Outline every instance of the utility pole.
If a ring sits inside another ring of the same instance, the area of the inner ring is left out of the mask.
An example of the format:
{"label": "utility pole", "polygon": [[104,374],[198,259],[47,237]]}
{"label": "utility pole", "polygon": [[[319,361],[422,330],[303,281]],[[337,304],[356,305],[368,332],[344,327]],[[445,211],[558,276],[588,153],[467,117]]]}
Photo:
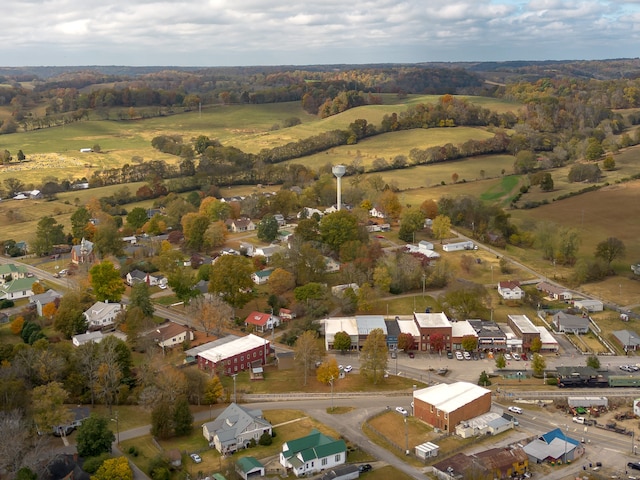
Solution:
{"label": "utility pole", "polygon": [[333,394],[334,382],[334,378],[332,375],[330,379],[331,391],[331,409],[332,413],[334,409],[334,398]]}
{"label": "utility pole", "polygon": [[116,409],[115,414],[115,418],[113,418],[110,420],[116,423],[117,442],[117,445],[120,445],[119,430],[119,423],[118,412]]}
{"label": "utility pole", "polygon": [[409,455],[408,432],[408,427],[407,418],[405,415],[404,419],[405,429],[405,455]]}

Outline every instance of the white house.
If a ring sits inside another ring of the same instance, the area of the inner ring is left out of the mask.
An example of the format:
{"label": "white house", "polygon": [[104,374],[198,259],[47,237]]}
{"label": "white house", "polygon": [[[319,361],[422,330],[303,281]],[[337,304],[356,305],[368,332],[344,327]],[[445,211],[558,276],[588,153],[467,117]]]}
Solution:
{"label": "white house", "polygon": [[32,278],[17,278],[0,286],[0,299],[16,300],[17,299],[33,296],[32,286],[35,280]]}
{"label": "white house", "polygon": [[280,464],[284,467],[291,470],[297,477],[313,475],[318,472],[336,467],[345,463],[346,459],[346,443],[342,440],[336,440],[314,429],[308,436],[286,442],[282,446],[282,451],[280,454]]}
{"label": "white house", "polygon": [[246,408],[236,404],[232,403],[213,421],[202,424],[203,431],[203,435],[211,447],[215,447],[221,454],[230,454],[240,449],[247,448],[250,444],[252,439],[257,443],[262,435],[265,433],[272,435],[272,426],[268,421],[263,418],[261,410],[255,410]]}
{"label": "white house", "polygon": [[504,300],[521,300],[524,296],[524,291],[520,287],[520,283],[517,281],[501,281],[498,285],[498,292]]}
{"label": "white house", "polygon": [[334,273],[339,271],[340,269],[340,263],[333,259],[333,258],[325,256],[324,258],[325,268],[325,272],[328,273]]}
{"label": "white house", "polygon": [[383,211],[374,207],[373,208],[369,210],[369,216],[375,218],[385,218],[385,215]]}
{"label": "white house", "polygon": [[95,343],[99,343],[105,337],[101,331],[92,331],[94,332],[89,332],[82,334],[74,335],[72,338],[72,342],[74,346],[78,347],[86,343],[92,342]]}
{"label": "white house", "polygon": [[280,319],[278,316],[272,315],[268,313],[264,313],[253,311],[246,317],[245,322],[245,327],[252,325],[256,331],[264,333],[269,330],[271,330],[280,325]]}
{"label": "white house", "polygon": [[122,305],[118,303],[100,302],[97,302],[84,313],[89,329],[98,329],[113,326],[118,315],[122,310]]}
{"label": "white house", "polygon": [[251,275],[252,281],[257,285],[262,285],[267,283],[270,276],[273,271],[273,269],[265,269],[267,270],[256,271],[258,272],[253,272]]}
{"label": "white house", "polygon": [[44,306],[54,302],[62,297],[62,294],[52,289],[50,289],[45,292],[41,294],[33,295],[29,298],[29,304],[35,305],[37,312],[39,316],[43,316],[43,308]]}
{"label": "white house", "polygon": [[228,229],[235,233],[242,232],[251,231],[255,231],[256,227],[253,221],[248,218],[242,218],[238,219],[229,219],[225,221],[225,223]]}

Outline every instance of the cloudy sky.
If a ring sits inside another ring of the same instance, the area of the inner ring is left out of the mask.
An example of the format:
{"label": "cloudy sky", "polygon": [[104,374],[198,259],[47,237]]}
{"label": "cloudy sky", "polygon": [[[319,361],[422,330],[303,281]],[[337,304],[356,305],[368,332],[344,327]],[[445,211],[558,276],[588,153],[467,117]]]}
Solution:
{"label": "cloudy sky", "polygon": [[640,0],[272,0],[1,0],[2,27],[0,31],[0,64],[4,66],[55,65],[160,65],[193,66],[310,64],[445,61],[477,61],[568,59],[592,59],[636,57],[640,54]]}

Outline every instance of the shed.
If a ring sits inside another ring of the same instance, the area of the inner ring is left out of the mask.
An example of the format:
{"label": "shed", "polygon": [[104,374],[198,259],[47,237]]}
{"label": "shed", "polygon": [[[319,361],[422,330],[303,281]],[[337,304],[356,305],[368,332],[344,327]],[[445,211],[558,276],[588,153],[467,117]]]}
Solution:
{"label": "shed", "polygon": [[415,453],[418,458],[425,460],[428,458],[436,457],[439,452],[439,446],[431,442],[426,442],[415,447]]}
{"label": "shed", "polygon": [[263,464],[255,458],[251,456],[246,456],[248,457],[243,457],[237,460],[236,465],[236,472],[245,480],[252,478],[261,477],[265,477],[265,468]]}

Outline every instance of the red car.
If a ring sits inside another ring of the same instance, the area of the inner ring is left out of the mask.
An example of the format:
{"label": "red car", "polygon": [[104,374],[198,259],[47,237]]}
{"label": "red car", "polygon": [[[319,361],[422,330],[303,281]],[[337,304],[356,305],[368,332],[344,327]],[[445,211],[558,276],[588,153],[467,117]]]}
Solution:
{"label": "red car", "polygon": [[414,358],[415,356],[413,352],[409,352],[409,358]]}

